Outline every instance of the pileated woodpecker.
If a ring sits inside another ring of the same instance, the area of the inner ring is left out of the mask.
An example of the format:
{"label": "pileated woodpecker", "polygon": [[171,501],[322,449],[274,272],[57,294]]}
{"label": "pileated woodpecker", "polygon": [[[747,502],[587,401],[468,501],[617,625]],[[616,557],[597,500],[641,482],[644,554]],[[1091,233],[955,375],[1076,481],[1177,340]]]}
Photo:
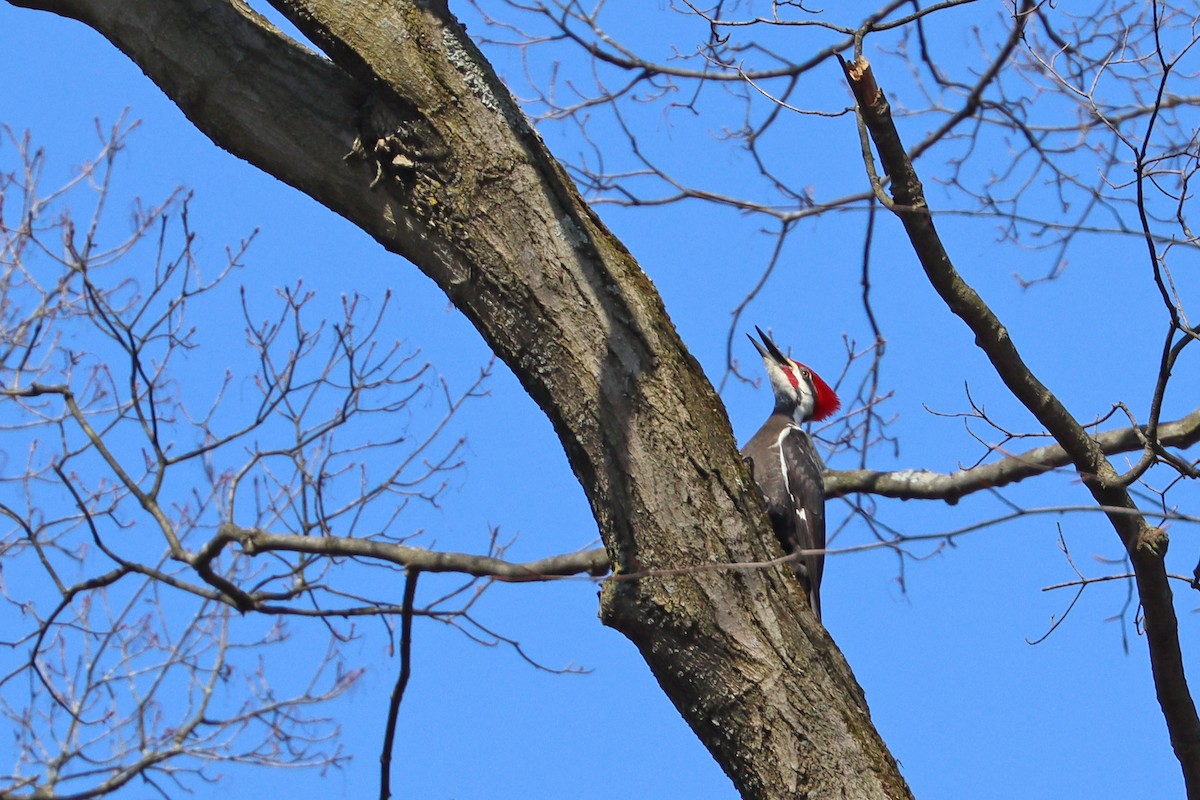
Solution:
{"label": "pileated woodpecker", "polygon": [[[826,419],[839,408],[840,402],[834,391],[810,368],[785,356],[770,338],[756,326],[762,344],[749,337],[763,360],[775,397],[774,412],[743,448],[742,453],[763,495],[771,524],[785,553],[825,549],[825,512],[821,461],[809,436],[802,427],[805,422]],[[797,557],[793,569],[807,594],[814,613],[820,618],[819,592],[823,569],[824,554],[814,553]]]}

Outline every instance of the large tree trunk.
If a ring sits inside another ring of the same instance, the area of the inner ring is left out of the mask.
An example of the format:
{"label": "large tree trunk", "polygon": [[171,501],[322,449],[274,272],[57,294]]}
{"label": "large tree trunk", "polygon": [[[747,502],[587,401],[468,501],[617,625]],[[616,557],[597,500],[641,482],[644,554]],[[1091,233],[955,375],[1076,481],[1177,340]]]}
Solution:
{"label": "large tree trunk", "polygon": [[663,688],[746,798],[815,797],[908,798],[909,790],[870,721],[863,695],[836,646],[810,613],[787,568],[733,569],[711,567],[778,556],[747,472],[739,460],[722,405],[675,331],[655,290],[630,255],[589,209],[443,2],[406,0],[275,2],[326,53],[331,62],[295,44],[241,3],[228,0],[10,0],[82,20],[124,51],[218,145],[308,194],[418,266],[465,313],[551,419],[595,512],[616,576],[605,583],[601,617],[636,643]]}

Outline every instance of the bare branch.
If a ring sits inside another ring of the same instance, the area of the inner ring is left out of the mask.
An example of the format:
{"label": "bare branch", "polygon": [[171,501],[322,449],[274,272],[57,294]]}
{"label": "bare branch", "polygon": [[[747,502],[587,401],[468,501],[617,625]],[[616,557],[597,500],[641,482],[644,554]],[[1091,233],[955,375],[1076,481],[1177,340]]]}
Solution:
{"label": "bare branch", "polygon": [[[964,496],[982,490],[998,488],[1058,469],[1073,466],[1073,460],[1061,444],[1051,444],[1006,457],[994,462],[947,474],[918,470],[891,471],[857,470],[831,471],[826,473],[826,491],[828,498],[857,493],[867,493],[904,499],[936,499],[954,503]],[[1200,441],[1200,408],[1181,419],[1158,426],[1158,447],[1187,448]],[[1140,426],[1102,432],[1094,435],[1095,442],[1105,455],[1142,450],[1149,426]]]}
{"label": "bare branch", "polygon": [[367,557],[422,572],[439,573],[458,573],[510,582],[544,581],[577,574],[602,575],[608,571],[608,559],[603,549],[598,549],[558,555],[523,563],[510,562],[492,557],[430,550],[374,540],[337,537],[313,537],[278,534],[224,524],[199,556],[206,561],[215,558],[226,544],[236,541],[245,553],[251,556],[269,552],[287,552],[352,557]]}
{"label": "bare branch", "polygon": [[1160,703],[1190,794],[1200,796],[1200,718],[1187,686],[1179,640],[1178,623],[1164,565],[1167,540],[1166,531],[1148,524],[1097,441],[1076,421],[1059,399],[1033,375],[998,318],[955,268],[938,235],[913,163],[902,145],[887,102],[864,59],[845,71],[857,100],[861,116],[871,134],[886,172],[892,179],[893,206],[930,281],[948,307],[965,322],[1005,385],[1056,439],[1100,507],[1130,510],[1130,514],[1107,513],[1134,566],[1145,619],[1151,660]]}

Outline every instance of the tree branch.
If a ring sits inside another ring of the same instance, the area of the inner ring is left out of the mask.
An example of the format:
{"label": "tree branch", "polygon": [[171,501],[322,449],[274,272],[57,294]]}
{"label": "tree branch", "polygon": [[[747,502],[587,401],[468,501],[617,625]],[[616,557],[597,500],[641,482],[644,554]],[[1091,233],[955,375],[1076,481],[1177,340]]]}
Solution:
{"label": "tree branch", "polygon": [[[903,499],[941,499],[953,504],[966,495],[985,489],[997,488],[1033,477],[1054,469],[1073,466],[1074,462],[1061,444],[1051,444],[1007,457],[995,462],[951,473],[939,473],[922,470],[880,471],[870,470],[828,471],[825,476],[826,496],[831,498],[857,493],[865,493]],[[1164,447],[1187,448],[1200,441],[1200,407],[1181,419],[1158,426],[1158,442]],[[1141,450],[1144,446],[1143,436],[1148,433],[1148,425],[1101,432],[1092,437],[1105,455]]]}
{"label": "tree branch", "polygon": [[392,796],[391,787],[391,767],[395,733],[400,706],[411,674],[411,651],[413,612],[417,582],[420,575],[420,569],[408,568],[405,573],[405,581],[399,659],[400,657],[400,670],[390,698],[381,755],[380,800],[388,800]]}
{"label": "tree branch", "polygon": [[[276,0],[274,4],[329,56],[327,60],[290,41],[239,0],[14,0],[82,20],[120,47],[215,143],[318,200],[412,262],[443,289],[547,414],[587,495],[615,570],[651,573],[683,564],[761,562],[779,555],[755,487],[739,457],[725,411],[695,359],[686,351],[649,278],[585,203],[445,3]],[[635,643],[667,694],[747,800],[806,795],[906,798],[911,793],[872,723],[862,691],[840,652],[810,613],[787,568],[735,573],[713,572],[605,582],[600,617]]]}
{"label": "tree branch", "polygon": [[394,564],[422,572],[437,573],[458,573],[510,582],[546,581],[577,574],[604,575],[608,570],[608,556],[601,548],[558,555],[523,563],[511,562],[488,556],[438,551],[363,538],[278,534],[256,529],[244,528],[226,523],[219,528],[217,534],[197,555],[197,562],[209,563],[228,543],[237,542],[245,553],[252,555],[268,552],[286,552],[341,557],[365,557]]}
{"label": "tree branch", "polygon": [[[1178,623],[1164,562],[1168,541],[1166,531],[1148,524],[1100,445],[1026,365],[1002,322],[955,268],[937,232],[916,170],[895,126],[888,103],[865,59],[859,58],[852,64],[842,63],[856,99],[861,120],[875,144],[885,171],[892,181],[893,210],[900,219],[928,279],[950,310],[963,320],[1009,390],[1054,437],[1100,507],[1115,509],[1105,513],[1128,553],[1136,575],[1158,699],[1191,797],[1200,799],[1200,717],[1187,685],[1178,633]],[[1115,513],[1124,508],[1131,513]]]}

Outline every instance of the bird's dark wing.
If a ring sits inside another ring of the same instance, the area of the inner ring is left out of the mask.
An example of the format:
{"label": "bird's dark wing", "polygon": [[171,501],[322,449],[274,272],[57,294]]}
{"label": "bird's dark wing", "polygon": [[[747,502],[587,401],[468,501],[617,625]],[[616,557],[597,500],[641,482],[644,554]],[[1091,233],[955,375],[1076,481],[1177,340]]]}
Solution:
{"label": "bird's dark wing", "polygon": [[[808,435],[790,420],[780,415],[773,418],[752,438],[743,451],[744,455],[753,459],[752,473],[762,492],[772,526],[784,552],[789,554],[801,550],[823,550],[825,546],[824,498],[821,461]],[[819,590],[823,571],[824,554],[811,554],[800,557],[794,566],[795,572],[809,598],[810,606],[820,618]]]}
{"label": "bird's dark wing", "polygon": [[[791,541],[780,540],[785,552],[794,552],[798,550],[824,550],[826,546],[825,507],[821,460],[808,434],[798,427],[793,427],[780,443],[788,466],[788,489],[794,501],[791,524],[775,528],[778,534],[790,530]],[[809,594],[811,606],[820,619],[820,602],[819,595],[824,563],[824,553],[813,553],[802,557],[795,567]]]}

